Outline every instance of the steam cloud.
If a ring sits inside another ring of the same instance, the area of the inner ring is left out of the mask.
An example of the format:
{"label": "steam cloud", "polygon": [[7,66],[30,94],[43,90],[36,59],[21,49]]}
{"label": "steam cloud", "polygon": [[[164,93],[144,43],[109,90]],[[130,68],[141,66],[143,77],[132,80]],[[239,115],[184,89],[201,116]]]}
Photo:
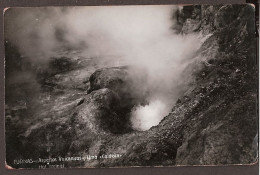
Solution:
{"label": "steam cloud", "polygon": [[[115,58],[114,63],[118,67],[118,57],[122,58],[120,64],[124,64],[141,67],[147,75],[147,79],[146,84],[136,84],[133,86],[149,87],[150,95],[148,98],[148,104],[144,106],[136,106],[132,111],[132,116],[131,120],[133,127],[138,130],[146,130],[160,122],[162,118],[168,114],[179,95],[183,84],[183,72],[192,59],[193,55],[200,46],[200,41],[196,35],[188,35],[184,36],[175,34],[172,28],[174,24],[173,13],[179,7],[170,5],[162,5],[158,6],[126,6],[94,7],[67,7],[59,8],[55,7],[43,8],[29,8],[11,9],[7,11],[5,15],[6,19],[5,37],[17,46],[21,52],[35,64],[39,64],[48,63],[49,59],[56,54],[59,49],[64,48],[72,48],[81,50],[81,55],[87,58],[92,57],[97,57],[106,59],[108,55]],[[132,76],[139,76],[133,72]]]}

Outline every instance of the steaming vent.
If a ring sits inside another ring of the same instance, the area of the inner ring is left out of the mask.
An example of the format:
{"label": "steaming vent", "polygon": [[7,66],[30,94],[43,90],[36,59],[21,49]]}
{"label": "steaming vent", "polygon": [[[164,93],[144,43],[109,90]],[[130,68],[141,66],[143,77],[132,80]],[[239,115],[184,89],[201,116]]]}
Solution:
{"label": "steaming vent", "polygon": [[[120,116],[125,115],[123,118],[127,118],[129,125],[135,130],[146,130],[160,122],[163,117],[167,115],[178,98],[185,88],[185,84],[183,80],[187,81],[187,67],[194,61],[193,58],[201,43],[198,34],[180,35],[175,33],[173,29],[176,24],[176,19],[172,16],[179,7],[177,6],[162,6],[158,7],[150,6],[114,7],[104,7],[50,8],[35,8],[28,11],[22,8],[12,13],[8,13],[11,23],[6,23],[6,39],[15,45],[26,60],[36,67],[36,70],[49,69],[50,62],[56,65],[61,64],[52,58],[62,57],[64,63],[67,63],[67,58],[73,59],[73,64],[66,64],[64,70],[58,70],[50,75],[58,72],[71,71],[76,67],[86,67],[80,70],[79,76],[71,78],[71,85],[65,85],[65,87],[73,87],[75,82],[86,81],[93,72],[95,72],[90,80],[91,87],[88,92],[105,87],[106,80],[94,82],[96,76],[100,78],[104,75],[96,70],[102,68],[107,68],[108,75],[114,75],[113,81],[109,82],[109,87],[117,93],[121,99],[117,109]],[[120,69],[116,70],[112,67],[123,67],[131,67],[131,69]],[[63,79],[58,75],[56,75],[55,79]],[[20,32],[15,32],[18,27]],[[48,81],[47,85],[52,85]],[[36,74],[32,71],[32,75]]]}

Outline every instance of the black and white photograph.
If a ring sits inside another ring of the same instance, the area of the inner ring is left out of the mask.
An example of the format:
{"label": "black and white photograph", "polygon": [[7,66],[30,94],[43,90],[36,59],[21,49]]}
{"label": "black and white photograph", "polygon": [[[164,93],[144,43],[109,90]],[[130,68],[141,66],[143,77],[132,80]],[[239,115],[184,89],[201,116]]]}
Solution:
{"label": "black and white photograph", "polygon": [[258,66],[255,11],[255,6],[251,4],[224,5],[137,5],[30,7],[16,7],[6,8],[4,12],[5,84],[5,124],[6,168],[11,169],[61,169],[65,168],[166,167],[200,165],[254,165],[258,160]]}

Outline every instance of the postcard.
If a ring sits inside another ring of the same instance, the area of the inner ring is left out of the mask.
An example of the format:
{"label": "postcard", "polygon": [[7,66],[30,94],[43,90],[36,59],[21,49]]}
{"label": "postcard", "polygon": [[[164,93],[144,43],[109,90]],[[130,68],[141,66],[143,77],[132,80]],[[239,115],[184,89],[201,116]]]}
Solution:
{"label": "postcard", "polygon": [[4,13],[5,72],[5,125],[6,147],[6,166],[15,169],[42,169],[124,167],[159,167],[201,165],[242,165],[253,164],[258,161],[258,67],[255,12],[255,7],[249,4],[223,5],[135,5],[113,6],[75,6],[53,7],[17,7],[7,8]]}

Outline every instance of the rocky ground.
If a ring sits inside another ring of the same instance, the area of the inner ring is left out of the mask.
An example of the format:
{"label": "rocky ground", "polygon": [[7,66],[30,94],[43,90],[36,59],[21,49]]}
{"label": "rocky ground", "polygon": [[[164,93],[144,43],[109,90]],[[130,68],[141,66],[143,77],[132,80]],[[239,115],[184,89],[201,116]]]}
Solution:
{"label": "rocky ground", "polygon": [[[38,164],[14,164],[14,159],[41,158],[57,157],[119,154],[119,157],[112,159],[94,159],[86,161],[72,161],[64,163],[66,167],[151,166],[196,165],[247,164],[255,162],[257,158],[258,124],[257,92],[258,82],[258,75],[255,42],[254,9],[249,5],[235,5],[215,6],[204,5],[185,7],[176,13],[177,25],[173,30],[182,35],[193,33],[199,33],[207,38],[194,57],[194,61],[188,66],[193,80],[189,84],[187,89],[177,101],[171,112],[157,125],[146,131],[134,131],[131,127],[129,120],[129,114],[134,105],[146,103],[145,98],[148,92],[130,86],[134,81],[141,82],[145,80],[145,74],[133,80],[129,74],[131,67],[121,66],[111,67],[109,62],[99,62],[97,58],[83,58],[77,51],[57,56],[51,60],[46,69],[41,70],[26,62],[11,62],[19,57],[23,60],[20,55],[11,44],[6,44],[7,55],[6,72],[6,138],[7,164],[15,168],[32,167],[38,168]],[[17,71],[22,76],[21,81],[14,81],[14,77],[17,77]],[[31,72],[38,72],[28,78]]]}

